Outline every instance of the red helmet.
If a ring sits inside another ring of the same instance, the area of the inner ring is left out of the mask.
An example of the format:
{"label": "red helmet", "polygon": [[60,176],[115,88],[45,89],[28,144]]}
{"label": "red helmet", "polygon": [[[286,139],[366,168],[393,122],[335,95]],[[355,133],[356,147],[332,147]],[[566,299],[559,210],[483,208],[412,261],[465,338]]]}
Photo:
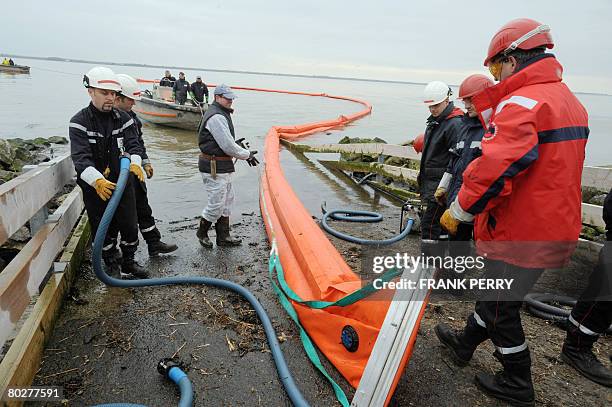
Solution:
{"label": "red helmet", "polygon": [[473,96],[485,89],[495,84],[489,77],[481,74],[474,74],[467,77],[461,84],[459,88],[459,92],[458,97],[460,99],[468,98]]}
{"label": "red helmet", "polygon": [[421,153],[423,151],[424,141],[424,134],[422,133],[423,134],[419,134],[413,141],[412,145],[414,149],[417,153]]}
{"label": "red helmet", "polygon": [[550,33],[550,27],[528,18],[520,18],[509,22],[499,29],[490,42],[487,56],[483,64],[487,67],[492,58],[501,53],[506,54],[516,49],[527,50],[544,46],[550,49],[554,48],[554,42]]}

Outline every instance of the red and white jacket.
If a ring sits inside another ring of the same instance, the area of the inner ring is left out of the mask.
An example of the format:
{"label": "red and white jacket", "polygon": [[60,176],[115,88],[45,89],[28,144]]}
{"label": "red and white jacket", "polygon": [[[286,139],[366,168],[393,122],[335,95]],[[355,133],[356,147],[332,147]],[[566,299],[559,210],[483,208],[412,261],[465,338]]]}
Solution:
{"label": "red and white jacket", "polygon": [[475,237],[479,254],[525,268],[561,268],[569,259],[578,239],[581,228],[581,178],[589,129],[586,109],[562,81],[562,67],[550,53],[533,59],[527,66],[498,84],[485,90],[474,97],[473,102],[479,112],[486,131],[482,141],[482,156],[473,161],[464,172],[464,182],[456,200],[451,206],[451,212],[457,219],[466,221],[475,214]]}

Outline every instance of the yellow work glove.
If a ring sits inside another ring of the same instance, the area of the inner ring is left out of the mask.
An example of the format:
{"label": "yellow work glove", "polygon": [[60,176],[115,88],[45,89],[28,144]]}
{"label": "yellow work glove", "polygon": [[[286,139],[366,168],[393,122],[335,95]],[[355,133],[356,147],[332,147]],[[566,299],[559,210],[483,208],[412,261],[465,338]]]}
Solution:
{"label": "yellow work glove", "polygon": [[438,187],[434,193],[434,197],[438,204],[442,206],[446,206],[447,198],[447,190],[444,188]]}
{"label": "yellow work glove", "polygon": [[143,171],[140,165],[135,164],[131,163],[129,168],[132,173],[141,181],[139,182],[144,182],[144,180],[145,180]]}
{"label": "yellow work glove", "polygon": [[460,223],[460,221],[454,218],[451,214],[449,209],[447,209],[443,214],[440,220],[440,225],[452,235],[456,235],[458,226]]}
{"label": "yellow work glove", "polygon": [[115,183],[111,182],[104,178],[100,178],[95,181],[94,187],[96,192],[103,201],[108,200],[111,196],[116,185]]}
{"label": "yellow work glove", "polygon": [[152,178],[154,172],[153,168],[151,164],[147,163],[148,164],[144,164],[144,170],[146,173],[148,179]]}

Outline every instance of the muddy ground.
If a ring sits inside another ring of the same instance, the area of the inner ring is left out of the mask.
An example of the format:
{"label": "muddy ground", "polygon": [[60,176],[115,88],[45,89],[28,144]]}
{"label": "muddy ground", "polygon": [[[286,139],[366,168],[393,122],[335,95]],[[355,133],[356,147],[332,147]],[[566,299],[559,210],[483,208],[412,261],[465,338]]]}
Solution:
{"label": "muddy ground", "polygon": [[[279,382],[263,332],[254,313],[246,302],[234,294],[206,287],[172,287],[131,289],[105,288],[93,275],[90,264],[86,263],[65,305],[44,354],[44,360],[33,384],[64,386],[65,405],[80,406],[108,402],[130,402],[156,406],[176,406],[179,392],[156,372],[158,359],[174,356],[182,363],[194,386],[196,406],[282,406],[290,404]],[[312,366],[303,352],[297,331],[277,300],[269,282],[267,264],[269,247],[259,212],[242,215],[234,230],[244,241],[242,248],[202,249],[195,238],[196,219],[180,219],[158,225],[166,239],[178,242],[181,248],[170,256],[148,259],[144,245],[139,249],[139,260],[150,269],[152,276],[195,275],[224,278],[242,284],[254,293],[271,317],[287,361],[299,387],[312,406],[338,405],[328,383]],[[434,297],[424,316],[412,358],[398,386],[391,404],[395,406],[497,406],[504,405],[482,394],[473,383],[474,373],[481,371],[494,371],[499,365],[492,356],[493,348],[488,342],[478,349],[471,364],[464,368],[456,367],[433,333],[434,325],[442,321],[461,328],[464,319],[472,310],[472,303]],[[610,406],[612,396],[608,389],[588,381],[560,361],[559,352],[565,332],[548,322],[523,314],[523,321],[534,359],[533,376],[536,388],[537,406]],[[393,234],[398,212],[394,209],[387,214],[392,220],[378,226],[341,226],[345,230],[366,235]],[[360,249],[351,244],[332,239],[353,269],[360,269]],[[612,340],[605,338],[595,347],[599,356],[609,366],[608,355],[612,354]],[[323,362],[351,400],[353,391],[329,364]],[[405,243],[408,250],[417,251],[417,238],[413,235]]]}

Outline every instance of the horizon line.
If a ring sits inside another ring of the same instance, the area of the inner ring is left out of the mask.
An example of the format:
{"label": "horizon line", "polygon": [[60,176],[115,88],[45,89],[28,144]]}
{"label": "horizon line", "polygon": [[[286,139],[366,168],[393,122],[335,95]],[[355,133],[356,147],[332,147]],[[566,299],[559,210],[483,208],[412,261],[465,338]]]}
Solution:
{"label": "horizon line", "polygon": [[[197,71],[235,73],[251,75],[276,76],[287,77],[307,78],[310,79],[314,78],[318,79],[369,82],[388,83],[412,85],[426,85],[427,82],[404,81],[400,80],[366,78],[324,75],[315,75],[269,72],[228,69],[210,68],[176,66],[154,65],[141,63],[127,62],[117,62],[99,61],[52,56],[32,56],[4,53],[0,53],[0,57],[12,57],[30,59],[46,60],[58,62],[81,63],[87,63],[109,65],[139,67],[169,69],[177,69]],[[602,96],[612,96],[612,94],[595,92],[586,92],[576,91],[575,94],[593,95]],[[459,87],[456,83],[448,86]]]}

